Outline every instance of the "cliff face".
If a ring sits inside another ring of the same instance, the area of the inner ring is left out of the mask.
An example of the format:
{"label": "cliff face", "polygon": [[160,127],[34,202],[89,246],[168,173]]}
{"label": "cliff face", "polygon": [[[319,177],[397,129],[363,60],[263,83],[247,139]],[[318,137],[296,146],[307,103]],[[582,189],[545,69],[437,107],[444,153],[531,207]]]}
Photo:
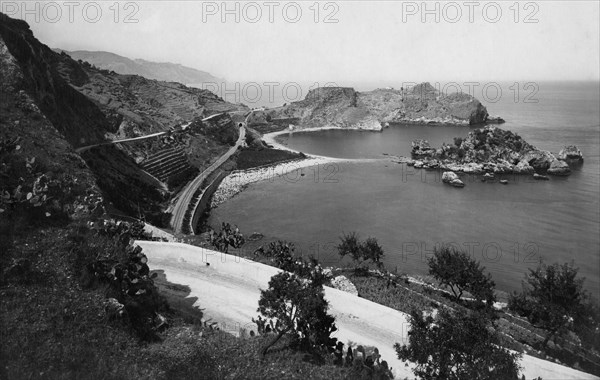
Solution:
{"label": "cliff face", "polygon": [[[19,82],[16,87],[26,92],[52,124],[71,144],[75,145],[98,142],[102,140],[105,133],[110,130],[110,125],[104,115],[88,98],[71,87],[56,69],[57,54],[46,46],[37,41],[26,22],[12,19],[0,13],[0,31],[1,47],[5,53],[13,57],[14,62],[21,74]],[[2,62],[3,70],[7,67],[6,62]],[[73,76],[83,75],[78,73]]]}
{"label": "cliff face", "polygon": [[273,109],[270,114],[273,119],[282,118],[299,118],[302,127],[319,127],[332,126],[346,128],[359,128],[366,125],[368,129],[381,129],[380,123],[439,124],[468,125],[484,123],[488,116],[486,108],[475,98],[467,94],[457,93],[446,96],[442,94],[428,83],[424,83],[407,90],[379,89],[368,92],[357,92],[352,88],[333,87],[329,88],[320,88],[310,91],[305,99],[279,108]]}
{"label": "cliff face", "polygon": [[299,119],[302,127],[309,128],[327,127],[381,130],[382,126],[365,106],[357,106],[358,94],[353,88],[343,87],[324,87],[310,90],[304,100],[292,103],[286,106],[269,111],[269,115],[274,119],[289,118],[294,118]]}

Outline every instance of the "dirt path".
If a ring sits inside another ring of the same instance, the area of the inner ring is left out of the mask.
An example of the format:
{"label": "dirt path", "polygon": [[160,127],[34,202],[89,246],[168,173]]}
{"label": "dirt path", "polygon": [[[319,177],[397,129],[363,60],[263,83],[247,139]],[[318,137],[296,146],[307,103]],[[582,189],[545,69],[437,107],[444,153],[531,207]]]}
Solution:
{"label": "dirt path", "polygon": [[[251,320],[258,315],[257,308],[261,289],[266,289],[271,276],[277,273],[279,269],[238,257],[179,243],[171,243],[138,241],[148,258],[151,269],[160,272],[156,285],[168,296],[172,305],[183,305],[202,309],[205,320],[213,321],[223,330],[236,334],[243,328],[248,331],[257,329]],[[378,347],[383,359],[388,362],[397,378],[414,377],[411,367],[397,359],[392,345],[397,342],[405,344],[407,336],[407,314],[326,286],[325,292],[326,297],[330,304],[330,313],[335,316],[338,329],[333,335],[345,343],[352,343]],[[524,355],[521,365],[524,367],[523,372],[528,380],[540,376],[545,380],[555,379],[562,380],[599,379],[591,375],[547,361]]]}

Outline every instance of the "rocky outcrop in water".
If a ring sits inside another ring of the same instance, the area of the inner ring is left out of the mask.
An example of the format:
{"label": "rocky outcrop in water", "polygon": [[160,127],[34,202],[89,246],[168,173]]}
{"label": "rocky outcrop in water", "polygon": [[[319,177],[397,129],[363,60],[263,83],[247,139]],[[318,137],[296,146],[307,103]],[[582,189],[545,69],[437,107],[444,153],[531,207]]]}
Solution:
{"label": "rocky outcrop in water", "polygon": [[571,174],[571,170],[568,164],[564,161],[559,160],[557,159],[552,162],[548,170],[547,171],[548,174],[560,176],[566,176]]}
{"label": "rocky outcrop in water", "polygon": [[465,184],[460,179],[456,173],[452,172],[444,172],[442,176],[442,182],[448,184],[452,186],[461,188],[465,186]]}
{"label": "rocky outcrop in water", "polygon": [[[522,174],[545,173],[564,176],[570,174],[571,170],[567,162],[558,159],[555,155],[548,151],[540,150],[528,143],[515,133],[492,126],[488,126],[471,131],[465,139],[456,138],[453,145],[444,144],[438,149],[432,148],[426,140],[416,140],[412,142],[412,157],[414,166],[429,169],[438,169],[477,174],[485,173],[506,174]],[[581,152],[575,147],[567,147],[558,155],[565,158],[572,157],[576,160],[581,156]]]}
{"label": "rocky outcrop in water", "polygon": [[391,89],[379,89],[367,92],[358,92],[348,87],[322,87],[310,91],[304,100],[273,109],[267,111],[272,119],[298,119],[301,128],[318,128],[329,127],[355,129],[382,130],[382,124],[388,125],[390,123],[455,125],[469,125],[485,123],[488,116],[486,108],[476,99],[468,94],[460,93],[445,95],[441,93],[428,83],[424,83],[408,89],[395,90]]}
{"label": "rocky outcrop in water", "polygon": [[574,145],[570,145],[564,147],[559,153],[557,157],[560,160],[566,161],[569,163],[580,163],[584,161],[583,156],[580,150]]}

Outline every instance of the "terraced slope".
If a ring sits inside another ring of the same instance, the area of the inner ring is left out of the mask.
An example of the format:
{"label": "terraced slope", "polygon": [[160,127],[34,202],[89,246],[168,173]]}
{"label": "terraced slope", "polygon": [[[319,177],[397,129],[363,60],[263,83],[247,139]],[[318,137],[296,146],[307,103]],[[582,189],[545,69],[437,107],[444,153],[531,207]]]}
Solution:
{"label": "terraced slope", "polygon": [[179,175],[184,175],[185,173],[196,169],[191,166],[182,147],[175,147],[162,150],[154,154],[148,159],[140,164],[143,169],[164,183],[168,182],[169,178]]}

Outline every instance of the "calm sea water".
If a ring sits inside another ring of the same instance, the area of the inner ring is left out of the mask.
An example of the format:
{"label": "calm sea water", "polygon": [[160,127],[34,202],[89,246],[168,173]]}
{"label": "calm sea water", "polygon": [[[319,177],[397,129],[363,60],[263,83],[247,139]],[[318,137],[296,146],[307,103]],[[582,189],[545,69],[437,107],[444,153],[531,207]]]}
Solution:
{"label": "calm sea water", "polygon": [[[343,232],[357,231],[362,237],[375,236],[384,247],[386,267],[410,274],[427,273],[427,260],[436,245],[451,243],[467,251],[490,271],[499,289],[510,291],[520,289],[522,276],[542,259],[547,263],[573,261],[586,279],[586,286],[597,298],[600,291],[600,92],[598,83],[540,83],[534,104],[515,100],[512,92],[504,86],[504,95],[496,103],[484,102],[490,113],[500,115],[508,121],[500,127],[512,130],[539,148],[557,152],[565,144],[576,144],[585,156],[584,165],[565,178],[552,177],[551,181],[533,181],[524,177],[508,177],[510,184],[482,183],[476,178],[465,177],[466,187],[458,190],[442,184],[439,173],[418,170],[388,161],[365,163],[347,163],[309,168],[267,181],[256,183],[212,212],[210,223],[228,221],[237,224],[245,233],[262,232],[267,239],[278,238],[296,242],[302,254],[313,254],[329,265],[340,263],[334,247]],[[280,141],[303,152],[348,158],[384,158],[383,153],[409,156],[412,139],[426,138],[435,146],[467,134],[471,127],[392,126],[382,132],[326,131],[285,135]]]}

